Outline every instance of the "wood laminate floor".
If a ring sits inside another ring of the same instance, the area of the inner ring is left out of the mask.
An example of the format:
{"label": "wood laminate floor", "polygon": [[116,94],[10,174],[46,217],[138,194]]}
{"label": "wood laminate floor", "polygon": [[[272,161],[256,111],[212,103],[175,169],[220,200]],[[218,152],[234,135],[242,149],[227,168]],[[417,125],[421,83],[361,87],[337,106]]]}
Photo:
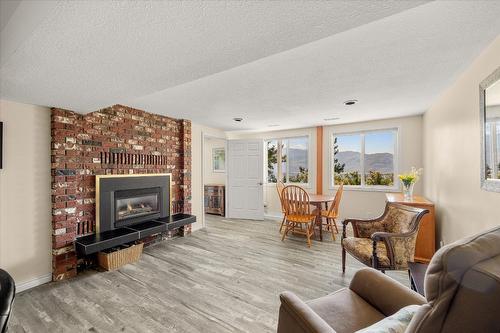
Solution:
{"label": "wood laminate floor", "polygon": [[[146,249],[140,261],[113,272],[103,272],[89,271],[71,280],[43,285],[17,295],[8,332],[244,332],[275,332],[278,314],[280,291],[291,290],[304,300],[320,297],[346,286],[357,269],[363,266],[351,257],[347,258],[348,267],[345,276],[341,272],[341,249],[339,239],[335,243],[327,235],[324,242],[314,241],[310,250],[302,237],[289,237],[282,243],[278,232],[279,222],[270,220],[258,221],[230,220],[209,216],[206,229],[194,232],[191,236],[161,242]],[[408,286],[407,272],[388,272],[390,276]]]}

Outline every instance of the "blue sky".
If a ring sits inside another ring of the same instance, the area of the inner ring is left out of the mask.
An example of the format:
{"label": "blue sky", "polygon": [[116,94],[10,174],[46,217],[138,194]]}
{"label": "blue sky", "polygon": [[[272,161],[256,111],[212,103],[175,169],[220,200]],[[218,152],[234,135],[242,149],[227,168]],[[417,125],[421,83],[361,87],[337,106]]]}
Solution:
{"label": "blue sky", "polygon": [[[395,132],[374,132],[365,134],[365,153],[369,154],[386,152],[389,153],[394,153]],[[355,151],[360,152],[361,146],[361,134],[355,134],[353,135],[341,135],[337,136],[337,140],[339,151]]]}
{"label": "blue sky", "polygon": [[301,138],[297,138],[291,139],[289,140],[289,144],[290,148],[295,149],[303,149],[303,150],[307,149],[308,139],[309,138],[303,137]]}

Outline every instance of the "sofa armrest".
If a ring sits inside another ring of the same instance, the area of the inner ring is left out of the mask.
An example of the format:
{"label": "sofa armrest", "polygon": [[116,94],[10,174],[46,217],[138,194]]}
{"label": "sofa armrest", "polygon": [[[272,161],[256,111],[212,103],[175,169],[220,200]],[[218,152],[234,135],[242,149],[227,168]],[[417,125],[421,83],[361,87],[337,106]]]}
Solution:
{"label": "sofa armrest", "polygon": [[372,268],[362,268],[356,272],[350,284],[349,288],[385,315],[390,316],[405,306],[414,304],[421,305],[426,303],[426,299],[419,294],[384,274]]}
{"label": "sofa armrest", "polygon": [[335,333],[335,331],[317,314],[304,302],[297,297],[293,292],[282,292],[280,296],[281,305],[279,311],[278,327],[277,332],[280,333]]}

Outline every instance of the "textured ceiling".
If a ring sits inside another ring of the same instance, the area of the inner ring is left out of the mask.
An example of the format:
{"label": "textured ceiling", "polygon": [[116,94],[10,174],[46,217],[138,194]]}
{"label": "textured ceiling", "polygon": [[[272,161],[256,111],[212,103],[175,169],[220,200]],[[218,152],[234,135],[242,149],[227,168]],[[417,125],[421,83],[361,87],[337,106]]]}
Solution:
{"label": "textured ceiling", "polygon": [[[266,129],[269,124],[279,124],[274,129],[309,126],[324,123],[323,119],[339,115],[341,123],[422,113],[436,97],[500,31],[500,3],[496,2],[352,1],[312,2],[251,2],[105,1],[71,1],[45,2],[50,4],[37,12],[36,20],[23,20],[20,14],[3,26],[1,43],[0,97],[22,102],[59,107],[88,112],[117,103],[128,104],[151,112],[190,119],[200,123],[229,130]],[[6,39],[3,31],[15,29],[17,24],[30,32]],[[361,103],[347,110],[341,101],[356,97]],[[237,124],[230,120],[238,115],[245,121]]]}
{"label": "textured ceiling", "polygon": [[0,29],[3,29],[8,22],[10,18],[13,14],[21,2],[17,0],[15,1],[8,1],[2,0],[4,1],[0,1]]}

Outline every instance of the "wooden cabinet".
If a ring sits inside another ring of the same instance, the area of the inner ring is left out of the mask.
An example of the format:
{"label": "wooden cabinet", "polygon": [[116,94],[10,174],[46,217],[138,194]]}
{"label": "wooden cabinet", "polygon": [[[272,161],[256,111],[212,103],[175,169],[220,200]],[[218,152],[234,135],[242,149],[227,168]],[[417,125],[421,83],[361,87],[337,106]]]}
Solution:
{"label": "wooden cabinet", "polygon": [[205,213],[218,215],[225,216],[225,186],[218,184],[211,184],[209,185],[205,185],[204,190],[204,199]]}
{"label": "wooden cabinet", "polygon": [[415,252],[415,262],[429,263],[435,252],[435,247],[436,243],[435,236],[435,209],[433,203],[425,198],[420,196],[415,196],[410,200],[405,200],[403,193],[386,193],[386,199],[387,201],[429,210],[429,213],[424,215],[420,224],[419,232],[417,238]]}

